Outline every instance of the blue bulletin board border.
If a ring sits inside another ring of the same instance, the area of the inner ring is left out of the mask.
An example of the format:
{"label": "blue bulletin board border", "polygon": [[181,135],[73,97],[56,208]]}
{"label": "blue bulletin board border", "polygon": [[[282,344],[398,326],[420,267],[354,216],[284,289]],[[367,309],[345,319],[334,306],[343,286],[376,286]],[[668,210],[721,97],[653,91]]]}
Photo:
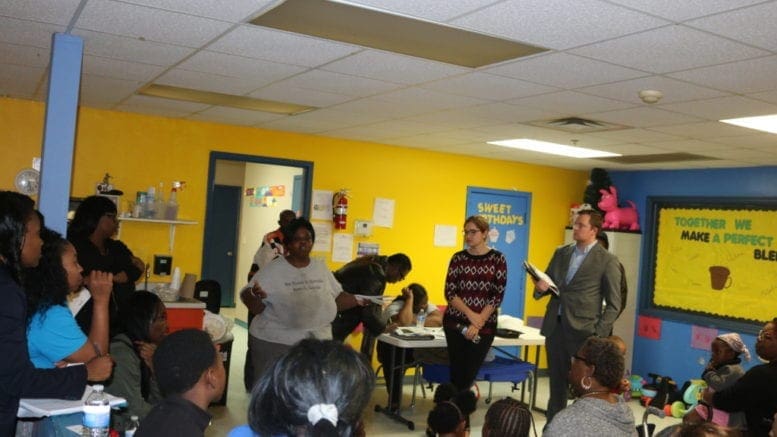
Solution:
{"label": "blue bulletin board border", "polygon": [[766,320],[752,320],[734,317],[730,317],[699,311],[662,306],[655,303],[655,280],[657,265],[657,250],[660,239],[659,230],[659,219],[662,210],[668,208],[695,209],[721,209],[767,211],[773,211],[777,214],[777,198],[742,198],[720,197],[658,197],[648,196],[647,201],[647,210],[643,246],[643,254],[641,266],[639,298],[639,313],[643,315],[657,317],[691,324],[744,333],[756,334]]}

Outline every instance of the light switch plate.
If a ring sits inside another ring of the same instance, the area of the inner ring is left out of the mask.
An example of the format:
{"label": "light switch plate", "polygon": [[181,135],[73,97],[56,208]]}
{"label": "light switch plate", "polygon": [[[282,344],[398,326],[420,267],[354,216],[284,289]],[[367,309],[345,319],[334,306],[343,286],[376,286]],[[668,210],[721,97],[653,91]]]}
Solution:
{"label": "light switch plate", "polygon": [[367,220],[355,220],[354,225],[354,235],[357,236],[367,237],[372,235],[372,231],[373,223]]}

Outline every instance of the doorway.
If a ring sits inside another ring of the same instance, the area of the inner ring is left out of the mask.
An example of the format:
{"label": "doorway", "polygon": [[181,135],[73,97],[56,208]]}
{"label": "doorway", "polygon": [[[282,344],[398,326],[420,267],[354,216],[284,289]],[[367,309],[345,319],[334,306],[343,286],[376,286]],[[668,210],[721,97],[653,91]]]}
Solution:
{"label": "doorway", "polygon": [[278,214],[285,209],[294,209],[298,215],[309,216],[309,208],[312,190],[313,163],[311,162],[212,151],[210,155],[202,258],[201,279],[212,279],[220,282],[222,290],[221,307],[234,307],[236,303],[235,294],[246,282],[246,277],[254,255],[265,233],[277,228]]}

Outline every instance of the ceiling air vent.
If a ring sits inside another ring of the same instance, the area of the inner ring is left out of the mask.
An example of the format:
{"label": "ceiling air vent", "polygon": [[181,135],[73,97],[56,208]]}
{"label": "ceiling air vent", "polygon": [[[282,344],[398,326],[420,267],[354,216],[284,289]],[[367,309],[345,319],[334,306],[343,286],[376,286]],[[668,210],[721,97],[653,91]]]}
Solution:
{"label": "ceiling air vent", "polygon": [[530,125],[569,132],[576,133],[588,133],[624,129],[630,127],[621,125],[592,120],[576,117],[568,117],[564,118],[551,120],[544,120],[529,122]]}

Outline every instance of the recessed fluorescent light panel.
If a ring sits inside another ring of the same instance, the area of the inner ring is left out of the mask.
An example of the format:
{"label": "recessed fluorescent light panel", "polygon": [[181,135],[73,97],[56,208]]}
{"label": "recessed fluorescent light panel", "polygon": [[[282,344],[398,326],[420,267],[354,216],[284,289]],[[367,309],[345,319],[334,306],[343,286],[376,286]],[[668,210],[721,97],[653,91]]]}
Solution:
{"label": "recessed fluorescent light panel", "polygon": [[720,120],[718,121],[725,123],[771,133],[777,134],[777,114],[772,115],[760,116]]}
{"label": "recessed fluorescent light panel", "polygon": [[579,147],[528,139],[509,139],[511,140],[490,141],[486,143],[490,144],[505,147],[532,151],[569,157],[580,158],[595,158],[621,156],[620,154]]}
{"label": "recessed fluorescent light panel", "polygon": [[234,95],[225,94],[165,85],[152,84],[138,91],[138,94],[199,103],[272,113],[288,115],[294,115],[319,108],[314,107]]}
{"label": "recessed fluorescent light panel", "polygon": [[538,53],[547,49],[423,20],[339,1],[321,0],[287,0],[253,20],[251,24],[353,44],[461,66],[474,68]]}

